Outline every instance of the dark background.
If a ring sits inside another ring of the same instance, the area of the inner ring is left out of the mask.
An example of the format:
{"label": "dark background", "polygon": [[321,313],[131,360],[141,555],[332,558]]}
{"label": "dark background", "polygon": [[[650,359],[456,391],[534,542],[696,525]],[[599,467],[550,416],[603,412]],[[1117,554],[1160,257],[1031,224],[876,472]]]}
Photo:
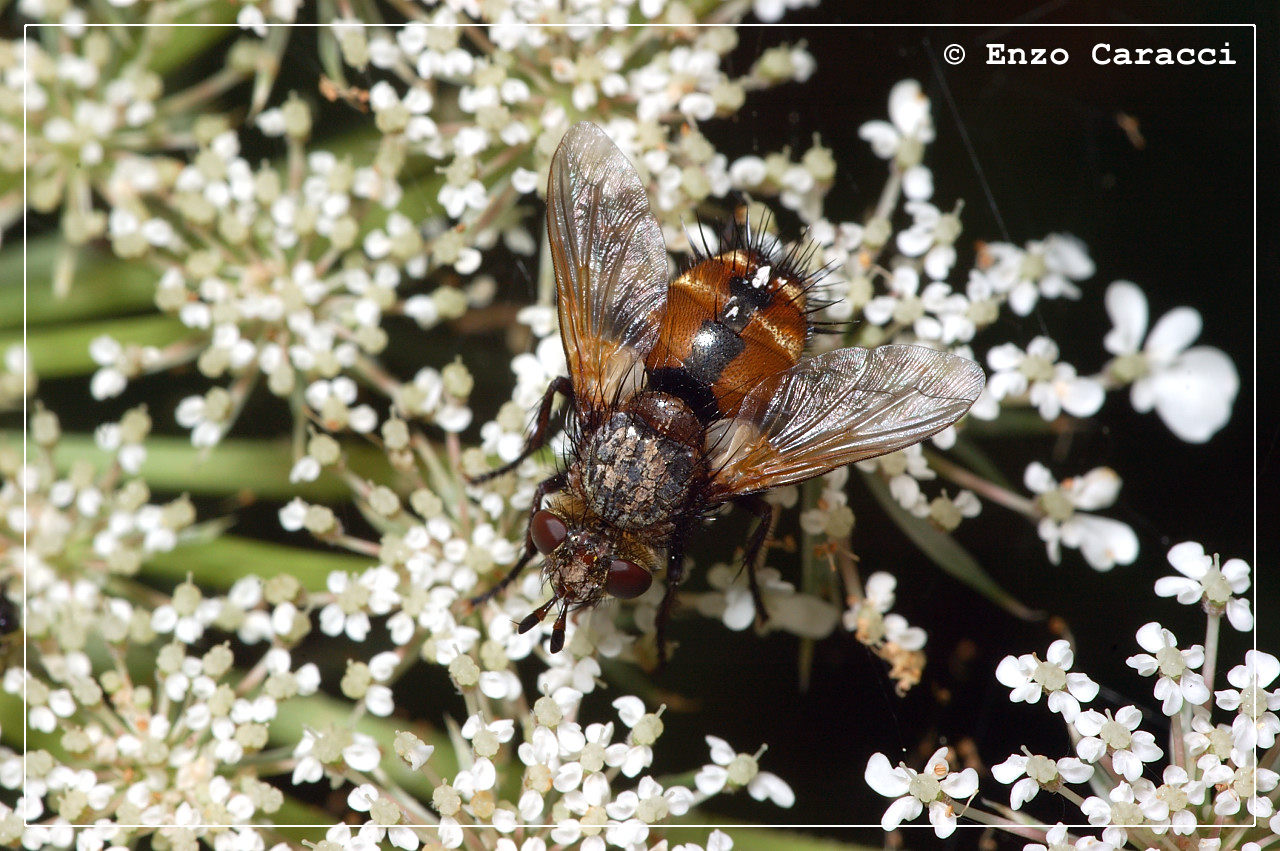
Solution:
{"label": "dark background", "polygon": [[[1254,386],[1255,314],[1253,31],[1249,28],[1101,27],[944,27],[740,28],[739,70],[778,41],[805,41],[819,62],[815,80],[751,98],[739,118],[706,130],[727,154],[772,150],[785,142],[805,150],[814,131],[834,150],[840,169],[826,208],[831,219],[862,219],[883,185],[884,167],[856,135],[863,120],[885,117],[887,92],[897,80],[914,76],[932,99],[938,137],[925,158],[935,177],[934,203],[946,210],[963,197],[961,256],[951,283],[960,287],[976,239],[1024,241],[1063,231],[1084,239],[1098,268],[1079,302],[1045,301],[1027,318],[1008,317],[973,344],[981,355],[994,343],[1048,334],[1083,374],[1098,370],[1108,357],[1100,342],[1110,326],[1101,298],[1111,280],[1132,279],[1148,296],[1152,323],[1175,305],[1193,305],[1205,319],[1199,344],[1217,346],[1236,362],[1242,385],[1231,422],[1206,445],[1185,445],[1154,414],[1136,415],[1125,392],[1111,394],[1091,429],[1062,446],[1045,437],[986,444],[1014,483],[1031,459],[1045,460],[1059,479],[1108,464],[1125,479],[1119,503],[1103,513],[1132,525],[1142,542],[1137,562],[1097,574],[1072,550],[1054,567],[1029,523],[993,505],[959,531],[959,538],[1000,583],[1024,602],[1066,620],[1077,641],[1077,666],[1104,686],[1095,709],[1135,703],[1149,714],[1145,726],[1166,742],[1167,724],[1144,681],[1123,663],[1138,651],[1132,634],[1146,621],[1158,620],[1177,633],[1181,646],[1204,641],[1200,611],[1153,596],[1154,579],[1173,573],[1164,555],[1175,542],[1197,539],[1212,551],[1271,566],[1275,532],[1264,523],[1262,552],[1254,553]],[[1055,636],[1040,624],[1019,623],[928,563],[883,516],[853,476],[849,497],[858,519],[855,543],[863,573],[886,569],[899,577],[898,610],[930,632],[926,681],[904,700],[895,697],[879,663],[847,635],[818,644],[808,692],[797,689],[797,640],[728,633],[695,619],[676,627],[684,646],[667,674],[679,690],[699,700],[716,732],[744,751],[771,743],[762,765],[792,781],[799,803],[785,814],[742,798],[713,805],[743,818],[802,824],[876,823],[888,802],[863,785],[867,757],[876,750],[919,767],[919,754],[969,738],[986,765],[997,763],[1024,745],[1055,757],[1070,754],[1066,735],[1043,706],[1011,705],[992,672],[1003,655],[1044,651]],[[1237,65],[1216,67],[1098,66],[1089,57],[1093,43],[1131,47],[1231,46]],[[1045,5],[1025,21],[1127,23],[1139,19],[1110,3]],[[986,66],[986,43],[1069,50],[1065,67]],[[1263,573],[1258,644],[1275,651],[1274,590]],[[1273,406],[1259,423],[1258,456],[1263,477],[1275,478]],[[1028,808],[1048,821],[1083,822],[1083,817],[1043,794]],[[1250,639],[1226,628],[1218,678],[1239,661]],[[704,730],[674,714],[666,728],[697,751]],[[1265,293],[1274,282],[1274,244],[1266,237],[1259,279]],[[1121,112],[1137,119],[1146,145],[1137,149],[1116,122]],[[1007,804],[1007,789],[984,774],[982,795]],[[959,67],[942,62],[941,49],[954,41],[968,56]],[[832,835],[879,844],[879,831],[829,830]],[[1269,91],[1263,98],[1264,137],[1275,138]],[[937,843],[926,826],[905,837],[910,846]],[[950,843],[976,845],[979,831],[960,831]],[[785,19],[823,21],[822,9]],[[1258,89],[1274,91],[1274,72],[1269,68]]]}

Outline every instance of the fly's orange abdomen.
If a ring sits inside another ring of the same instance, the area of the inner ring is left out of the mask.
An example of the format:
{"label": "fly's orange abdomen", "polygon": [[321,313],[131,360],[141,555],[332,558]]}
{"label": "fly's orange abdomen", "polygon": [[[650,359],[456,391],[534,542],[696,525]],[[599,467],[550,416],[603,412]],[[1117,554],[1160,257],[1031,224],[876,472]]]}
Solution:
{"label": "fly's orange abdomen", "polygon": [[657,340],[646,361],[650,389],[677,395],[687,403],[704,422],[735,415],[745,395],[760,382],[795,365],[803,352],[809,332],[805,280],[783,260],[774,259],[756,247],[740,247],[700,262],[672,281]]}

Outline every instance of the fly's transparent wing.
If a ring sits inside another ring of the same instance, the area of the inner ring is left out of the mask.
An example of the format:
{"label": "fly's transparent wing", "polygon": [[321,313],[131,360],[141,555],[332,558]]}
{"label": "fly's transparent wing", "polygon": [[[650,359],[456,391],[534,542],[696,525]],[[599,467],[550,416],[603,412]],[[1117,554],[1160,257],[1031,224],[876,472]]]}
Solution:
{"label": "fly's transparent wing", "polygon": [[977,363],[951,354],[917,346],[886,346],[873,349],[846,348],[815,356],[760,384],[747,395],[737,416],[709,429],[708,448],[712,468],[711,497],[716,501],[803,481],[847,464],[902,449],[935,434],[963,416],[980,395],[986,378]]}
{"label": "fly's transparent wing", "polygon": [[621,402],[643,385],[643,363],[656,338],[659,318],[666,303],[668,282],[666,250],[659,224],[651,211],[643,186],[632,164],[601,129],[585,121],[572,127],[561,141],[551,164],[548,189],[548,230],[557,287],[560,326],[580,416]]}

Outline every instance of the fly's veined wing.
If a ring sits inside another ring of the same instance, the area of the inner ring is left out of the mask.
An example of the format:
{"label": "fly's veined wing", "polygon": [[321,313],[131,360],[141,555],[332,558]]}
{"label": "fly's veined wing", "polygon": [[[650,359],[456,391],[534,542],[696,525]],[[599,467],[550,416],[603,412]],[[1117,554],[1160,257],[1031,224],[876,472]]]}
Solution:
{"label": "fly's veined wing", "polygon": [[852,462],[888,453],[915,444],[960,419],[977,399],[986,381],[982,368],[968,359],[922,347],[897,345],[871,349],[849,348],[828,352],[801,362],[773,380],[764,382],[748,393],[736,418],[712,425],[707,439],[712,471],[711,498],[716,501],[806,480]]}
{"label": "fly's veined wing", "polygon": [[585,121],[572,127],[561,140],[551,165],[548,190],[548,230],[557,288],[560,325],[579,412],[585,415],[628,397],[643,384],[643,360],[656,339],[659,316],[666,303],[668,282],[666,250],[659,224],[651,212],[643,186],[633,166],[601,129]]}

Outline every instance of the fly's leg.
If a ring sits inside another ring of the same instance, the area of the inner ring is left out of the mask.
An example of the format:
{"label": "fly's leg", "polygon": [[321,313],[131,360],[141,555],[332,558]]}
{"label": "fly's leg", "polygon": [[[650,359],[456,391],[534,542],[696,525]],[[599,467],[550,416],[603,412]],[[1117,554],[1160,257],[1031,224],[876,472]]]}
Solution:
{"label": "fly's leg", "polygon": [[758,519],[758,524],[752,535],[744,552],[743,567],[748,573],[749,588],[756,611],[758,623],[763,624],[768,618],[757,576],[759,555],[772,530],[775,514],[775,507],[758,495],[751,495],[735,500],[735,503],[751,512]]}
{"label": "fly's leg", "polygon": [[571,404],[574,397],[571,379],[562,376],[553,380],[549,386],[540,403],[533,430],[519,456],[509,463],[470,479],[471,484],[479,484],[490,480],[511,471],[546,443],[548,427],[555,395],[561,392]]}
{"label": "fly's leg", "polygon": [[677,590],[684,573],[684,548],[689,529],[689,525],[681,525],[674,532],[668,544],[668,551],[665,593],[659,606],[655,621],[656,631],[655,637],[659,668],[664,667],[667,660],[666,631]]}
{"label": "fly's leg", "polygon": [[473,608],[492,598],[517,579],[536,552],[532,539],[531,526],[532,515],[540,509],[544,498],[549,493],[560,490],[566,485],[567,474],[562,471],[540,482],[535,490],[529,515],[530,521],[526,526],[525,544],[523,554],[504,578],[487,591],[469,599],[469,603]]}

